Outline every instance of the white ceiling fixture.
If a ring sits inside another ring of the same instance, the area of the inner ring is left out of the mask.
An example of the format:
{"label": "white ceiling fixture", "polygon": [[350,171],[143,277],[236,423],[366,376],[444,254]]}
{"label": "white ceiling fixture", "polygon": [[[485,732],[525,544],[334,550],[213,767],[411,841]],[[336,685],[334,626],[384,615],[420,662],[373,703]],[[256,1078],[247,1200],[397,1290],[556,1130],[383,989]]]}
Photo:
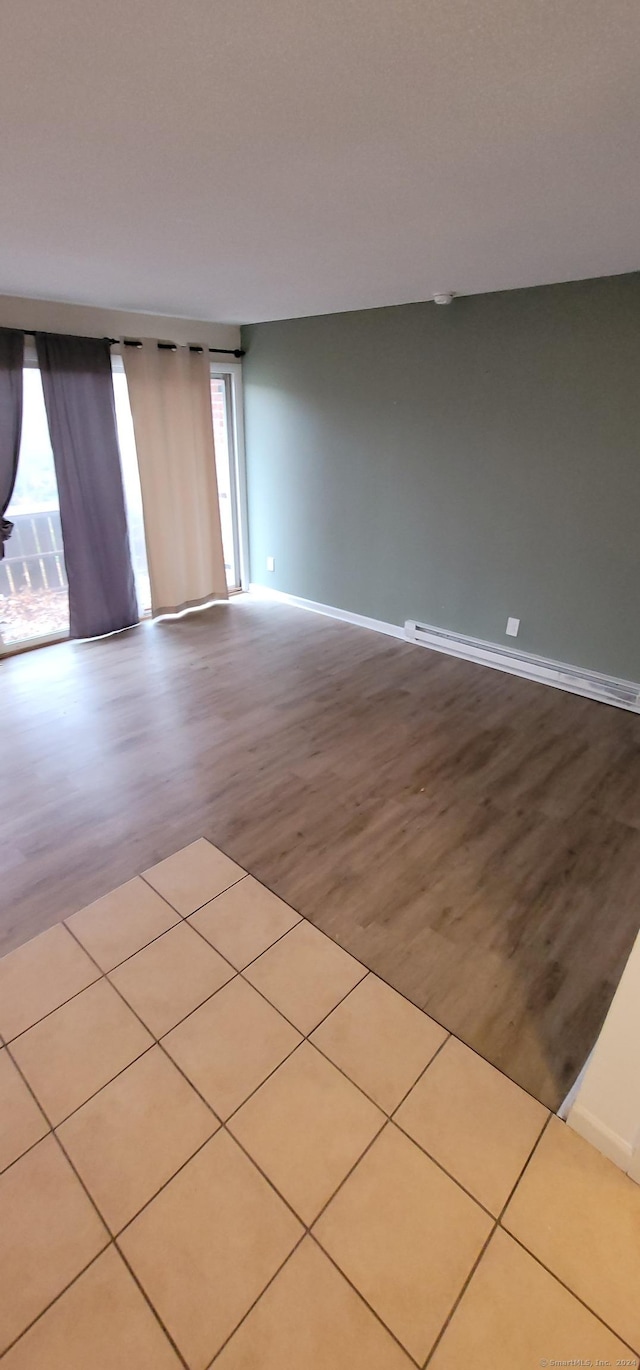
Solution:
{"label": "white ceiling fixture", "polygon": [[27,0],[5,7],[0,68],[0,292],[229,321],[247,321],[362,308],[430,298],[444,279],[466,294],[629,271],[640,267],[640,7],[636,0],[366,0],[241,0],[109,0]]}

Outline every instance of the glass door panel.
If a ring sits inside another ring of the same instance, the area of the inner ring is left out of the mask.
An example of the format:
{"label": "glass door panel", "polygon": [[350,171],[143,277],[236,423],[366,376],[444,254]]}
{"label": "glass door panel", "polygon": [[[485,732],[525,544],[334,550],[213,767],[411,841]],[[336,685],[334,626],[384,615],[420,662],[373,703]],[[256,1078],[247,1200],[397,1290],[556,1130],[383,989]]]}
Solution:
{"label": "glass door panel", "polygon": [[238,540],[237,501],[233,439],[230,406],[230,377],[226,375],[211,375],[211,394],[218,492],[227,588],[231,590],[240,588],[240,564]]}
{"label": "glass door panel", "polygon": [[48,430],[40,372],[36,367],[25,367],[23,374],[23,420],[17,480],[6,517],[14,524],[12,535],[5,545],[5,557],[0,563],[0,654],[17,646],[67,635],[69,630],[68,591],[63,552],[57,487],[53,457]]}

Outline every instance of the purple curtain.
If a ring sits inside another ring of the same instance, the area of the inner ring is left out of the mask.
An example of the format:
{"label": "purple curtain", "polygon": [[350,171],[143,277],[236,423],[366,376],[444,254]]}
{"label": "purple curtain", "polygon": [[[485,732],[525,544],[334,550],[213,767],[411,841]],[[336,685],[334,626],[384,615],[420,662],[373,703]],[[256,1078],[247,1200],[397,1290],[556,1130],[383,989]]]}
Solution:
{"label": "purple curtain", "polygon": [[139,618],[131,560],[118,444],[109,342],[102,339],[47,334],[35,336],[57,479],[65,563],[69,586],[70,637],[95,637],[133,625]]}
{"label": "purple curtain", "polygon": [[0,328],[0,561],[4,556],[4,545],[12,533],[13,525],[5,516],[12,496],[16,478],[22,426],[24,337],[22,332]]}

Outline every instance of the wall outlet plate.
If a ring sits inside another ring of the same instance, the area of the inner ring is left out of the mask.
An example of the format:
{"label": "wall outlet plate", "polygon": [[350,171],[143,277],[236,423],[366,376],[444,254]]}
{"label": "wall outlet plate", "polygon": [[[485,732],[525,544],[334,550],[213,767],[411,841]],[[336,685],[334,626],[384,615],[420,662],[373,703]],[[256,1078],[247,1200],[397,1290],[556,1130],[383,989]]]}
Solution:
{"label": "wall outlet plate", "polygon": [[268,572],[275,572],[275,557],[269,555],[266,560],[266,568]]}
{"label": "wall outlet plate", "polygon": [[518,634],[520,623],[520,619],[513,617],[507,617],[506,634],[515,638]]}

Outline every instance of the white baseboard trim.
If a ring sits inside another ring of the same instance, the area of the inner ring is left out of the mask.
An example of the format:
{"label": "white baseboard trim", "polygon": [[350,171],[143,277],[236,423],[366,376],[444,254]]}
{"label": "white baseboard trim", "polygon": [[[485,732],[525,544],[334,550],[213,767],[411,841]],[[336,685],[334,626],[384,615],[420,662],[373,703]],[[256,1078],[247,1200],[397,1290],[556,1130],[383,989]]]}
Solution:
{"label": "white baseboard trim", "polygon": [[382,633],[418,645],[556,688],[640,714],[640,683],[608,676],[604,674],[459,634],[408,619],[403,626],[388,623],[300,597],[251,582],[249,592],[261,597],[277,601]]}
{"label": "white baseboard trim", "polygon": [[634,712],[640,712],[640,683],[608,676],[595,671],[535,655],[413,621],[406,621],[405,627],[408,640],[430,648],[525,678]]}
{"label": "white baseboard trim", "polygon": [[403,627],[357,614],[331,606],[299,597],[255,583],[250,583],[249,592],[263,598],[274,600],[359,626],[377,631],[406,641],[406,635]]}
{"label": "white baseboard trim", "polygon": [[633,1169],[635,1157],[633,1148],[625,1139],[614,1132],[603,1122],[579,1104],[573,1104],[566,1121],[569,1126],[626,1173]]}

